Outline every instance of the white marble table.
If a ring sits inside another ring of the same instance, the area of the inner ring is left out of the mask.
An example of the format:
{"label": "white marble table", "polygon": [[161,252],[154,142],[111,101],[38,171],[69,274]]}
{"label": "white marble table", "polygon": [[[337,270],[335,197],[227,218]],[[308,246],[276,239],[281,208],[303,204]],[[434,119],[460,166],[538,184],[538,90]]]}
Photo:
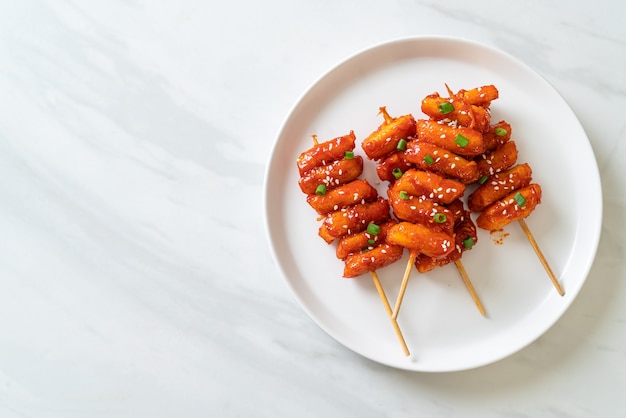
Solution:
{"label": "white marble table", "polygon": [[[0,417],[230,417],[407,416],[556,417],[626,417],[626,272],[625,255],[626,65],[626,3],[610,1],[512,2],[305,2],[107,1],[24,1],[2,2],[0,16]],[[414,35],[448,35],[480,41],[514,55],[545,77],[566,99],[584,126],[596,155],[603,183],[604,225],[597,257],[585,286],[568,311],[545,335],[517,354],[489,366],[463,372],[434,374],[396,370],[364,359],[332,340],[306,315],[288,289],[270,255],[262,221],[263,176],[269,153],[283,119],[300,94],[317,78],[346,57],[375,43]]]}

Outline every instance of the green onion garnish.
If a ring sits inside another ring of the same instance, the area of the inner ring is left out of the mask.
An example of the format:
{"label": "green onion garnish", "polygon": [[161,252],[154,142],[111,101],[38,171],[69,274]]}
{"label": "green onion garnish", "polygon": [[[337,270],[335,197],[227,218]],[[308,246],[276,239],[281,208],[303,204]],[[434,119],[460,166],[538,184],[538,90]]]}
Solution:
{"label": "green onion garnish", "polygon": [[447,218],[445,214],[441,213],[436,213],[433,218],[434,222],[438,223],[442,223],[446,222]]}
{"label": "green onion garnish", "polygon": [[380,227],[373,222],[371,222],[368,225],[367,230],[368,234],[376,236],[380,231]]}
{"label": "green onion garnish", "polygon": [[443,102],[437,105],[440,113],[443,114],[447,114],[454,111],[454,106],[449,102]]}
{"label": "green onion garnish", "polygon": [[403,174],[402,170],[399,168],[394,168],[392,171],[392,173],[395,179],[399,179]]}
{"label": "green onion garnish", "polygon": [[423,159],[424,162],[429,166],[435,161],[431,155],[426,155]]}
{"label": "green onion garnish", "polygon": [[487,175],[483,175],[478,181],[478,183],[482,185],[483,184],[487,181],[489,177]]}
{"label": "green onion garnish", "polygon": [[464,238],[463,243],[465,249],[471,249],[474,245],[475,243],[473,237],[469,237],[465,239]]}
{"label": "green onion garnish", "polygon": [[352,151],[346,151],[344,154],[344,158],[347,159],[353,159],[354,157],[354,152]]}
{"label": "green onion garnish", "polygon": [[518,191],[514,197],[514,199],[519,206],[522,207],[526,204],[527,201],[526,200],[523,195],[519,192]]}
{"label": "green onion garnish", "polygon": [[504,136],[508,133],[507,130],[501,127],[496,127],[494,131],[494,133],[498,136]]}
{"label": "green onion garnish", "polygon": [[324,196],[326,193],[327,189],[325,185],[323,184],[319,184],[321,185],[318,185],[315,192],[317,195]]}
{"label": "green onion garnish", "polygon": [[400,139],[400,141],[398,143],[396,148],[401,151],[403,151],[405,150],[407,145],[407,141],[404,139]]}
{"label": "green onion garnish", "polygon": [[469,139],[464,136],[460,134],[459,133],[455,139],[455,143],[459,146],[463,148],[467,146],[469,142]]}
{"label": "green onion garnish", "polygon": [[400,191],[399,194],[400,198],[404,200],[409,200],[410,198],[410,197],[406,191]]}
{"label": "green onion garnish", "polygon": [[367,241],[369,245],[373,245],[377,242],[373,239],[370,239]]}

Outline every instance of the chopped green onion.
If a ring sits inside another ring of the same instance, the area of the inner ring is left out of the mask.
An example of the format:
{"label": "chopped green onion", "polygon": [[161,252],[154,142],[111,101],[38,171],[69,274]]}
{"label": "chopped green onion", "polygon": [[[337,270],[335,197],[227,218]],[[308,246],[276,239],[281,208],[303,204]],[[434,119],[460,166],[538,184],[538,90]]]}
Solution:
{"label": "chopped green onion", "polygon": [[434,160],[432,156],[430,155],[426,155],[423,159],[423,160],[429,167],[432,163],[433,165]]}
{"label": "chopped green onion", "polygon": [[400,191],[399,194],[400,198],[404,200],[409,200],[410,198],[410,197],[406,191]]}
{"label": "chopped green onion", "polygon": [[373,222],[371,222],[368,225],[367,230],[368,234],[376,236],[380,231],[380,227]]}
{"label": "chopped green onion", "polygon": [[392,173],[395,179],[399,179],[403,174],[402,170],[399,168],[394,168],[392,171]]}
{"label": "chopped green onion", "polygon": [[324,196],[326,193],[327,189],[325,185],[323,184],[319,184],[321,185],[318,185],[315,192],[317,195]]}
{"label": "chopped green onion", "polygon": [[441,213],[436,213],[433,218],[434,222],[438,223],[442,223],[446,222],[447,218],[445,214]]}
{"label": "chopped green onion", "polygon": [[398,143],[396,148],[401,151],[403,151],[405,150],[407,145],[407,141],[404,139],[400,139],[400,141]]}
{"label": "chopped green onion", "polygon": [[443,102],[437,105],[440,113],[442,114],[446,114],[450,113],[454,111],[454,106],[449,102]]}
{"label": "chopped green onion", "polygon": [[467,238],[462,241],[465,248],[466,249],[470,249],[474,246],[475,242],[472,236]]}
{"label": "chopped green onion", "polygon": [[344,154],[344,158],[347,159],[353,159],[354,157],[354,152],[352,151],[346,151]]}
{"label": "chopped green onion", "polygon": [[501,137],[507,135],[507,130],[501,127],[496,127],[494,131],[494,132],[496,135]]}
{"label": "chopped green onion", "polygon": [[373,245],[377,242],[373,239],[370,239],[367,241],[369,245]]}
{"label": "chopped green onion", "polygon": [[518,191],[514,197],[514,199],[519,206],[522,207],[526,204],[527,201],[526,200],[523,195],[519,192]]}
{"label": "chopped green onion", "polygon": [[455,139],[455,143],[459,146],[463,148],[464,148],[468,145],[469,141],[469,139],[464,136],[460,134],[459,133]]}
{"label": "chopped green onion", "polygon": [[483,184],[488,180],[489,176],[485,175],[483,175],[478,181],[478,183],[482,185]]}

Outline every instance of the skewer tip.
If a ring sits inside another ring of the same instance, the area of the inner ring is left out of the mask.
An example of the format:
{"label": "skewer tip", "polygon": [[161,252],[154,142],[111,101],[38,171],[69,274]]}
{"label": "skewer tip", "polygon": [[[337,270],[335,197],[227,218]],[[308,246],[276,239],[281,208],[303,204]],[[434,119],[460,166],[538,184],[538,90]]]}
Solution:
{"label": "skewer tip", "polygon": [[543,266],[554,286],[560,296],[564,296],[565,292],[551,268],[547,260],[540,249],[532,233],[526,223],[524,219],[519,219],[518,222],[525,234],[530,243]]}

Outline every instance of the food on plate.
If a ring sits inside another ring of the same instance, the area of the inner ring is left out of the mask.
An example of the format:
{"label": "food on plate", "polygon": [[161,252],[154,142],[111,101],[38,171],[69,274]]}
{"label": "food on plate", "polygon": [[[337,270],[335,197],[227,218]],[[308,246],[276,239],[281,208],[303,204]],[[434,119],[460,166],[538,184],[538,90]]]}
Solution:
{"label": "food on plate", "polygon": [[479,177],[478,165],[476,161],[469,160],[446,149],[430,143],[425,143],[418,141],[413,141],[408,145],[405,154],[406,160],[414,164],[422,170],[438,173],[449,178],[456,179],[465,184],[470,184],[476,181]]}
{"label": "food on plate", "polygon": [[[478,244],[478,228],[492,231],[501,229],[513,221],[519,221],[558,290],[563,295],[562,289],[546,262],[524,221],[541,202],[542,190],[539,184],[533,183],[531,166],[527,163],[517,164],[518,151],[516,142],[512,140],[512,126],[506,121],[491,122],[490,104],[500,96],[494,84],[454,92],[446,85],[448,98],[435,92],[421,99],[421,110],[428,118],[415,118],[411,113],[392,118],[385,106],[378,108],[384,121],[361,141],[361,147],[368,159],[376,163],[376,176],[387,183],[387,198],[380,196],[377,188],[361,176],[364,169],[364,160],[354,152],[358,140],[354,131],[321,143],[314,137],[314,146],[300,154],[297,160],[300,188],[307,195],[306,200],[319,216],[319,236],[328,244],[336,243],[335,256],[344,262],[343,277],[352,278],[370,272],[407,356],[408,350],[397,325],[396,320],[412,268],[424,273],[451,263],[455,264],[481,314],[485,315],[485,311],[461,262],[464,253]],[[404,249],[408,250],[410,256],[393,312],[378,280],[376,271],[394,263],[403,257]],[[472,212],[477,213],[476,222],[472,219]]]}
{"label": "food on plate", "polygon": [[491,231],[501,229],[510,223],[528,217],[541,201],[542,192],[541,187],[537,184],[531,184],[515,191],[491,204],[480,213],[476,220],[477,226],[483,229]]}
{"label": "food on plate", "polygon": [[319,234],[326,242],[330,243],[339,238],[363,231],[372,222],[378,224],[390,219],[390,207],[388,201],[381,197],[377,197],[377,199],[370,202],[358,203],[330,213],[325,217],[319,230]]}
{"label": "food on plate", "polygon": [[465,156],[474,156],[482,153],[484,149],[484,144],[482,132],[469,127],[460,126],[456,124],[427,119],[419,119],[417,122],[417,129],[416,136],[418,141],[434,144],[458,155]]}
{"label": "food on plate", "polygon": [[490,176],[503,170],[505,170],[514,165],[517,160],[518,154],[516,143],[513,141],[509,141],[490,152],[481,155],[480,157],[476,158],[479,180],[486,176]]}
{"label": "food on plate", "polygon": [[451,252],[454,248],[454,236],[435,228],[431,228],[424,224],[402,221],[390,228],[387,235],[387,242],[401,246],[408,249],[413,253],[421,253],[436,258],[445,256]]}
{"label": "food on plate", "polygon": [[[458,251],[459,256],[447,256],[456,250],[455,215],[446,206],[463,196],[466,184],[474,182],[478,177],[477,163],[466,158],[472,158],[484,151],[482,133],[472,128],[477,125],[475,120],[464,119],[465,127],[457,122],[451,123],[448,119],[439,118],[435,120],[417,119],[415,133],[406,134],[406,139],[399,141],[396,148],[388,147],[382,152],[373,153],[366,150],[369,159],[378,161],[377,174],[381,180],[390,182],[387,192],[393,213],[400,222],[391,227],[386,240],[408,249],[410,255],[392,317],[397,318],[413,263],[421,255],[421,264],[415,263],[416,268],[429,264],[428,270],[454,261],[481,313],[485,312],[459,260],[463,251]],[[395,121],[387,112],[385,107],[380,107],[385,122],[367,138],[382,138],[380,132]],[[488,111],[483,111],[482,126],[489,118]],[[446,101],[447,106],[454,110],[454,105]],[[465,224],[472,223],[471,218],[467,217]],[[461,152],[456,154],[445,147]],[[466,111],[457,114],[466,116]],[[457,100],[457,110],[461,102]]]}
{"label": "food on plate", "polygon": [[480,186],[471,193],[468,199],[468,206],[471,211],[476,212],[481,212],[488,206],[498,200],[503,198],[508,194],[517,189],[527,186],[531,182],[532,176],[532,171],[528,163],[519,164],[507,170],[496,173],[492,176],[487,178]]}
{"label": "food on plate", "polygon": [[[354,155],[356,137],[353,131],[348,134],[320,144],[314,135],[314,146],[300,154],[297,160],[297,164],[300,176],[299,183],[302,191],[307,194],[307,202],[321,217],[322,223],[319,229],[319,235],[329,244],[339,239],[336,251],[337,258],[344,260],[343,277],[354,278],[369,272],[379,295],[388,314],[405,356],[409,356],[410,352],[396,320],[376,271],[399,260],[402,256],[404,248],[386,241],[386,235],[393,222],[390,218],[390,208],[387,200],[379,196],[377,190],[366,181],[358,178],[363,169],[362,157]],[[400,119],[399,126],[409,123]],[[394,130],[390,130],[389,135],[399,134]]]}
{"label": "food on plate", "polygon": [[344,158],[330,162],[324,160],[324,164],[312,167],[310,170],[302,174],[298,182],[302,191],[307,194],[313,194],[323,189],[325,191],[347,183],[357,178],[363,172],[363,160],[361,156],[356,156],[351,158]]}
{"label": "food on plate", "polygon": [[409,141],[411,137],[415,134],[416,129],[414,117],[410,114],[394,118],[389,116],[385,107],[381,107],[380,112],[384,117],[384,121],[378,128],[362,141],[362,148],[370,160],[378,160],[388,155],[395,150],[402,147],[403,143]]}
{"label": "food on plate", "polygon": [[[378,195],[378,191],[367,181],[359,178],[363,169],[363,158],[354,154],[356,136],[352,130],[348,135],[343,135],[321,143],[314,137],[314,146],[300,154],[297,160],[297,166],[300,174],[299,183],[302,191],[307,194],[307,202],[321,217],[321,223],[318,234],[328,245],[338,240],[337,257],[343,260],[345,265],[343,276],[349,278],[372,272],[396,261],[402,256],[403,248],[387,243],[384,234],[380,234],[381,225],[386,225],[390,219],[390,209],[388,201]],[[385,226],[384,233],[389,229]]]}
{"label": "food on plate", "polygon": [[355,147],[356,136],[352,130],[348,135],[341,136],[325,142],[316,144],[308,150],[300,154],[297,160],[297,164],[300,176],[304,176],[305,173],[316,167],[325,166],[329,162],[340,160],[344,158],[346,152],[352,152]]}
{"label": "food on plate", "polygon": [[308,204],[315,209],[318,214],[322,215],[326,215],[332,212],[343,209],[360,202],[374,200],[378,196],[378,192],[370,183],[365,180],[359,179],[354,179],[353,181],[329,190],[324,194],[308,194],[307,199]]}
{"label": "food on plate", "polygon": [[454,248],[450,253],[443,257],[436,258],[423,254],[418,254],[415,260],[415,264],[417,269],[420,273],[424,273],[438,267],[460,260],[464,251],[471,250],[478,241],[476,226],[471,218],[470,211],[466,210],[462,201],[458,199],[448,205],[448,209],[454,214],[455,223],[453,227],[455,243]]}

